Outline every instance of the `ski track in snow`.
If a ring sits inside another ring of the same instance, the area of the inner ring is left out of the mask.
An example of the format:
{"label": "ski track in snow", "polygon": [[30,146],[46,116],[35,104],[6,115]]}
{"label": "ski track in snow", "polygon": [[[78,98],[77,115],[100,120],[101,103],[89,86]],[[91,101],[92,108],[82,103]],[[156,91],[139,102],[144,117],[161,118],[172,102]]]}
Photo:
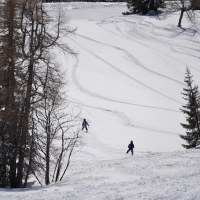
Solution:
{"label": "ski track in snow", "polygon": [[[132,32],[130,32],[126,34],[120,29],[116,22],[115,23],[116,30],[120,33],[118,34],[102,26],[105,23],[103,19],[102,22],[98,23],[99,26],[112,34],[140,44],[151,50],[158,56],[159,56],[167,63],[167,60],[162,57],[159,54],[161,53],[166,56],[166,55],[161,49],[157,49],[149,44],[144,44],[146,43],[142,42],[144,40],[159,43],[166,46],[170,46],[170,48],[173,52],[183,54],[189,56],[195,57],[196,58],[200,58],[200,56],[194,56],[193,54],[189,54],[188,51],[184,52],[177,49],[175,49],[175,47],[179,47],[188,49],[188,48],[188,47],[173,43],[167,40],[152,37],[150,34],[146,35],[141,31],[137,31],[138,27],[141,23],[136,22],[135,23],[131,21],[125,20],[120,18],[119,20],[122,22],[126,22],[132,24],[134,24],[134,28],[131,30],[134,31],[135,35],[132,34]],[[176,37],[170,32],[172,34],[169,36],[167,36],[159,34],[155,34],[155,29],[159,29],[163,30],[163,27],[162,29],[148,22],[148,26],[151,25],[152,27],[151,31],[149,32],[156,36],[160,36],[165,37],[169,39]],[[200,53],[200,49],[198,44],[200,43],[196,41],[190,40],[196,48],[189,48],[190,49],[194,51],[196,55]],[[181,64],[185,64],[183,62],[176,58],[169,55],[167,55],[169,57],[181,63]],[[193,66],[189,62],[188,66],[194,69],[199,72],[200,72],[200,70]],[[173,69],[179,72],[179,73],[183,73],[182,72],[174,67],[169,64],[169,66],[173,67]],[[170,30],[171,32],[171,29],[168,29],[164,28],[164,30]],[[142,40],[138,41],[135,37]],[[179,31],[177,34],[179,33],[180,35]],[[136,24],[136,23],[137,23],[137,27]]]}
{"label": "ski track in snow", "polygon": [[[99,109],[106,112],[111,112],[120,118],[122,118],[126,125],[128,126],[132,126],[132,127],[146,130],[151,131],[162,133],[168,134],[179,135],[180,135],[180,133],[168,131],[151,126],[150,126],[140,123],[133,121],[132,121],[123,113],[121,113],[115,110],[112,110],[104,109],[100,107],[91,106],[86,104],[84,104],[78,101],[74,100],[69,100],[70,103],[74,103],[75,105],[79,104],[78,105],[89,107],[95,109]],[[166,109],[154,107],[150,107],[150,108],[157,109],[166,110]],[[84,139],[84,144],[88,143],[85,141],[88,141]],[[168,110],[167,108],[167,111],[175,111],[173,110]],[[135,105],[138,106],[142,106],[140,105]],[[147,106],[143,106],[141,107],[145,107]],[[113,101],[115,101],[114,99]]]}
{"label": "ski track in snow", "polygon": [[114,46],[110,45],[97,41],[94,40],[85,36],[79,34],[75,34],[77,35],[88,40],[98,43],[103,45],[108,46],[117,50],[121,51],[125,54],[131,59],[133,63],[147,71],[151,73],[162,77],[177,83],[183,86],[185,85],[185,84],[177,80],[170,77],[166,76],[163,74],[157,72],[148,68],[145,66],[137,59],[130,53],[128,51],[117,46]]}
{"label": "ski track in snow", "polygon": [[158,109],[172,111],[178,112],[180,111],[176,110],[165,108],[156,107],[145,105],[134,104],[129,102],[125,102],[120,100],[115,99],[106,97],[101,95],[99,95],[86,89],[80,84],[79,83],[76,77],[76,72],[78,65],[78,58],[76,58],[76,63],[74,64],[72,76],[75,83],[79,89],[85,93],[86,93],[92,96],[102,99],[110,101],[115,102],[131,105],[143,107],[149,108],[153,108]]}
{"label": "ski track in snow", "polygon": [[[92,55],[106,64],[117,71],[121,74],[134,81],[138,83],[148,89],[160,95],[173,101],[177,103],[181,104],[183,103],[179,101],[164,94],[147,85],[133,77],[116,67],[107,61],[102,58],[85,47],[71,38],[68,38],[71,40],[76,44],[88,52]],[[77,80],[76,82],[82,90],[86,91],[86,89],[83,88],[78,82]],[[91,93],[89,94],[96,96],[98,95],[96,94],[92,92],[90,92],[87,90],[87,93]],[[98,96],[102,98],[103,98],[107,99],[106,98],[99,95]],[[78,63],[75,64],[75,65],[77,69]]]}

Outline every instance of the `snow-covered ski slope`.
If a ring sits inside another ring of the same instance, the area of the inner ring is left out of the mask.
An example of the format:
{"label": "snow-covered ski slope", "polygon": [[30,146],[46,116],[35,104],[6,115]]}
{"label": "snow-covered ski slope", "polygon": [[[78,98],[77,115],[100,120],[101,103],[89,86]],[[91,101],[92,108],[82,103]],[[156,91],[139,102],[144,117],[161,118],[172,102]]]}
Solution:
{"label": "snow-covered ski slope", "polygon": [[[55,3],[45,4],[46,8],[52,17],[55,16],[60,6],[69,17],[70,26],[76,28],[76,35],[64,40],[79,54],[76,58],[66,57],[59,52],[57,57],[63,68],[67,68],[67,89],[69,104],[81,109],[81,119],[86,118],[90,125],[88,133],[81,132],[83,145],[73,157],[66,178],[62,182],[48,186],[22,190],[0,190],[0,199],[16,200],[20,199],[67,200],[77,199],[86,200],[124,200],[128,199],[140,200],[156,199],[182,200],[200,200],[200,151],[191,150],[185,151],[181,145],[183,143],[178,134],[184,134],[184,129],[180,126],[180,122],[185,122],[185,117],[179,110],[184,103],[181,93],[183,90],[186,65],[190,68],[196,84],[200,85],[200,36],[199,32],[200,24],[200,12],[196,11],[196,24],[192,24],[184,17],[182,29],[177,27],[179,13],[166,14],[165,12],[156,15],[152,13],[147,16],[133,15],[123,16],[122,12],[127,11],[125,3]],[[125,154],[130,140],[134,141],[135,147],[134,156]]]}

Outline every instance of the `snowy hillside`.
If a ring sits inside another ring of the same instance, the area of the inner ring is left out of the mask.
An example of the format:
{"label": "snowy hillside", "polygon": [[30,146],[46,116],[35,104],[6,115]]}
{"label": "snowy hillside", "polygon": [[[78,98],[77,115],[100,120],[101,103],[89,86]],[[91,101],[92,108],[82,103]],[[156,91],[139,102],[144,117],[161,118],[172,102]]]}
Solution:
{"label": "snowy hillside", "polygon": [[[179,13],[166,14],[165,12],[159,14],[151,13],[147,16],[133,15],[123,16],[122,12],[127,11],[125,3],[74,3],[56,3],[45,4],[46,8],[52,17],[56,14],[60,6],[67,13],[71,27],[77,28],[76,35],[65,40],[78,54],[78,57],[66,57],[59,53],[58,58],[63,68],[67,68],[67,78],[68,82],[67,89],[68,99],[71,105],[81,109],[81,119],[86,118],[89,124],[89,132],[81,131],[83,145],[73,157],[65,179],[59,183],[41,187],[37,186],[30,189],[11,190],[0,189],[0,200],[36,199],[41,200],[82,199],[86,200],[95,199],[113,200],[126,199],[144,200],[151,199],[166,199],[175,200],[190,199],[199,200],[200,160],[200,151],[185,151],[181,145],[184,141],[178,135],[184,133],[184,129],[179,125],[186,120],[184,116],[179,110],[184,103],[181,93],[183,89],[186,66],[190,68],[196,84],[200,85],[200,35],[199,31],[200,25],[200,12],[196,10],[196,24],[191,24],[185,17],[182,22],[183,28],[177,28]],[[134,156],[126,155],[127,146],[132,139],[135,145]]]}
{"label": "snowy hillside", "polygon": [[56,200],[82,199],[87,200],[127,200],[131,199],[140,200],[161,200],[200,200],[199,190],[200,191],[199,181],[200,177],[199,172],[199,166],[200,162],[199,155],[200,151],[175,152],[173,153],[161,153],[145,152],[131,156],[124,156],[119,159],[97,161],[95,157],[95,150],[89,154],[86,160],[86,154],[81,155],[83,159],[72,163],[70,171],[67,178],[61,182],[42,187],[36,187],[29,189],[15,189],[11,190],[1,189],[0,195],[0,199],[7,200]]}

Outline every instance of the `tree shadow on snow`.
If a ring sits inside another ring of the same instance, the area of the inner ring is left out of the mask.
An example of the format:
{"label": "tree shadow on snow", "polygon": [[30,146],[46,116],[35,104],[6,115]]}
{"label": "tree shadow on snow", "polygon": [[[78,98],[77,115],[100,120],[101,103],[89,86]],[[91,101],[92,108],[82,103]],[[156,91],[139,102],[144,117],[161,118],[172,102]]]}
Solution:
{"label": "tree shadow on snow", "polygon": [[183,34],[194,37],[195,35],[195,34],[199,31],[193,28],[194,27],[186,28],[179,27],[179,30],[175,36],[175,37],[179,36]]}
{"label": "tree shadow on snow", "polygon": [[162,10],[158,10],[157,12],[153,10],[152,10],[148,12],[146,16],[153,18],[154,18],[161,21],[162,20],[166,19],[167,18],[167,14],[163,11]]}

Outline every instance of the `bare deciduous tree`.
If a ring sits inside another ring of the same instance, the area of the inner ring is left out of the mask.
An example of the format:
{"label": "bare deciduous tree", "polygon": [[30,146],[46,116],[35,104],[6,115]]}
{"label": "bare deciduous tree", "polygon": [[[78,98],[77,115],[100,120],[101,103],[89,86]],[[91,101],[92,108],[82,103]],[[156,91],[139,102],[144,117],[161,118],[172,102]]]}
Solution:
{"label": "bare deciduous tree", "polygon": [[[43,167],[42,170],[44,174],[42,177],[44,177],[45,181],[40,180],[46,184],[48,184],[52,181],[58,181],[60,176],[63,177],[70,162],[70,158],[79,140],[79,130],[77,120],[78,120],[79,112],[76,114],[70,114],[65,98],[64,92],[61,92],[61,87],[64,85],[62,81],[62,77],[55,74],[55,70],[49,65],[44,88],[43,97],[42,101],[38,102],[35,111],[35,119],[37,122],[37,145],[41,155],[41,159],[45,161],[44,169]],[[50,175],[53,178],[50,181]],[[62,167],[66,166],[64,170]],[[41,170],[39,174],[42,174]]]}
{"label": "bare deciduous tree", "polygon": [[180,15],[178,23],[178,27],[181,27],[182,19],[185,12],[186,12],[188,17],[192,22],[194,19],[194,15],[193,11],[197,9],[200,9],[200,0],[174,0],[169,2],[170,6],[169,10],[172,12],[175,12],[180,11]]}
{"label": "bare deciduous tree", "polygon": [[[47,87],[53,87],[53,84],[49,84],[47,80],[49,77],[49,63],[53,63],[53,58],[52,49],[57,47],[67,53],[73,54],[72,50],[65,44],[61,44],[58,39],[69,34],[73,34],[74,30],[63,24],[61,15],[54,21],[47,15],[40,0],[1,0],[2,12],[0,23],[0,57],[1,61],[0,66],[0,128],[1,132],[0,139],[0,149],[3,150],[0,154],[0,172],[2,176],[1,182],[2,188],[9,181],[10,187],[15,188],[25,187],[30,173],[35,174],[36,169],[40,162],[38,161],[39,153],[37,150],[37,145],[35,136],[38,130],[35,124],[35,112],[37,104],[44,100],[45,96],[43,93]],[[59,68],[53,68],[59,76]],[[51,75],[54,76],[53,72]]]}

